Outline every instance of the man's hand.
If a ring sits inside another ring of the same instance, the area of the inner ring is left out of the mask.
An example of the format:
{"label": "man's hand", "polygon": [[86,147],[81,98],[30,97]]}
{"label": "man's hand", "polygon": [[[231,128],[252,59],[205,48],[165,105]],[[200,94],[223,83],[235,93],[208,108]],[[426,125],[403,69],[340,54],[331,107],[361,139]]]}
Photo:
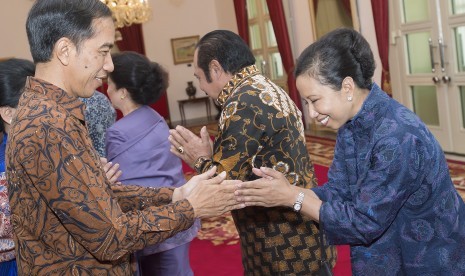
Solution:
{"label": "man's hand", "polygon": [[108,162],[106,158],[100,157],[100,160],[107,177],[111,184],[120,184],[122,183],[117,181],[120,176],[121,176],[122,172],[123,171],[119,170],[119,164],[115,163],[114,165],[112,162]]}
{"label": "man's hand", "polygon": [[182,186],[174,189],[172,200],[174,202],[186,198],[199,183],[202,180],[206,180],[211,178],[215,175],[216,171],[216,165],[209,169],[209,170],[202,174],[193,176],[191,179]]}
{"label": "man's hand", "polygon": [[[188,188],[185,190],[188,194],[186,198],[191,204],[193,206],[196,218],[213,217],[235,209],[239,209],[246,206],[242,203],[238,202],[234,193],[241,182],[240,180],[225,180],[226,176],[225,171],[215,177],[209,178],[216,172],[216,167],[214,167],[205,173],[195,176],[186,184]],[[191,192],[187,192],[190,188]]]}
{"label": "man's hand", "polygon": [[295,198],[299,191],[291,185],[283,174],[270,168],[263,167],[259,169],[253,168],[254,173],[261,178],[253,181],[245,182],[239,184],[240,189],[235,192],[239,200],[244,202],[246,206],[261,206],[266,207],[285,206],[292,207]]}
{"label": "man's hand", "polygon": [[189,130],[181,126],[177,126],[175,129],[171,129],[169,138],[168,138],[171,143],[170,151],[177,156],[187,163],[189,166],[193,167],[194,162],[201,156],[212,157],[212,151],[213,143],[207,130],[205,126],[201,129],[200,133],[200,137],[196,135]]}

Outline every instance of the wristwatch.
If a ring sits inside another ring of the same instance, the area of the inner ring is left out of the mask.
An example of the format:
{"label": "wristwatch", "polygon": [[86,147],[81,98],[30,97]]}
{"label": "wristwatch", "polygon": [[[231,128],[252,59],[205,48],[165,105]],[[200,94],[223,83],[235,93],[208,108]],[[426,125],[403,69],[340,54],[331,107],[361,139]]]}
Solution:
{"label": "wristwatch", "polygon": [[298,196],[295,203],[294,202],[293,208],[295,212],[299,213],[302,207],[302,205],[304,198],[305,195],[304,192],[300,192],[298,195]]}
{"label": "wristwatch", "polygon": [[210,161],[212,160],[208,157],[202,156],[196,160],[194,164],[194,168],[197,172],[198,173],[202,173],[204,168],[205,164],[206,161]]}

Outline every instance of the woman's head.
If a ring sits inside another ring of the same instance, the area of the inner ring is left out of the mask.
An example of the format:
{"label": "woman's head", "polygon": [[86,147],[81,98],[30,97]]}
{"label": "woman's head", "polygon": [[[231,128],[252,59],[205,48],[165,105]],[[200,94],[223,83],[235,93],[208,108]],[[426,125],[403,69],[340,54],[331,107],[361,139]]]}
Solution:
{"label": "woman's head", "polygon": [[341,28],[328,33],[319,40],[307,47],[298,58],[295,71],[296,77],[306,74],[318,80],[324,85],[330,86],[335,90],[341,90],[342,82],[346,77],[351,77],[359,88],[364,89],[371,89],[373,75],[375,68],[375,61],[369,44],[361,34],[354,30],[345,28]]}
{"label": "woman's head", "polygon": [[128,97],[137,105],[149,105],[156,102],[163,94],[166,90],[168,86],[168,74],[159,64],[152,62],[144,56],[135,52],[123,52],[112,55],[114,67],[114,71],[109,74],[109,82],[108,93],[113,104],[116,108],[120,109],[119,105]]}
{"label": "woman's head", "polygon": [[35,72],[35,66],[31,61],[13,58],[0,62],[0,114],[2,118],[3,124],[0,124],[0,131],[3,133],[5,124],[10,124],[13,117],[21,95],[24,90],[26,79],[29,76],[34,76]]}
{"label": "woman's head", "polygon": [[297,87],[303,99],[308,103],[310,116],[326,126],[337,129],[351,119],[358,111],[372,86],[372,79],[375,68],[375,64],[372,52],[368,43],[359,33],[351,29],[344,28],[332,31],[305,49],[297,60],[295,72]]}

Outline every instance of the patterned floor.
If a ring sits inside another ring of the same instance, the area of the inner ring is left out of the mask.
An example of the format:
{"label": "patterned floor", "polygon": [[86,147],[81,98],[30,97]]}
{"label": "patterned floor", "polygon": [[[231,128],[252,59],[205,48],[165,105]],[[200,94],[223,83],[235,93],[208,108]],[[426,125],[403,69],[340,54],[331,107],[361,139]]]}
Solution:
{"label": "patterned floor", "polygon": [[[202,228],[197,238],[203,240],[209,240],[214,244],[234,244],[238,243],[239,239],[233,220],[230,214],[228,213],[222,216],[209,219],[202,220]],[[331,139],[307,135],[307,147],[313,163],[329,167],[332,161],[335,141]],[[448,160],[449,168],[452,180],[460,195],[465,201],[465,163],[458,161]],[[210,134],[213,136],[217,134],[217,124],[208,124],[207,128]],[[193,132],[199,134],[200,130],[202,126],[189,127]]]}

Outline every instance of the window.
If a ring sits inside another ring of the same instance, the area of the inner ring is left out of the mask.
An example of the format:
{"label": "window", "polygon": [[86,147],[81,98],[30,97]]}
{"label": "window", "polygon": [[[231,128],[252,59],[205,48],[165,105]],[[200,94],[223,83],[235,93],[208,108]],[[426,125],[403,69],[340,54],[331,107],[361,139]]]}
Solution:
{"label": "window", "polygon": [[272,24],[270,18],[266,0],[247,0],[247,6],[249,30],[249,34],[250,46],[256,59],[256,64],[262,73],[271,79],[275,83],[283,88],[287,91],[287,76],[283,66]]}

